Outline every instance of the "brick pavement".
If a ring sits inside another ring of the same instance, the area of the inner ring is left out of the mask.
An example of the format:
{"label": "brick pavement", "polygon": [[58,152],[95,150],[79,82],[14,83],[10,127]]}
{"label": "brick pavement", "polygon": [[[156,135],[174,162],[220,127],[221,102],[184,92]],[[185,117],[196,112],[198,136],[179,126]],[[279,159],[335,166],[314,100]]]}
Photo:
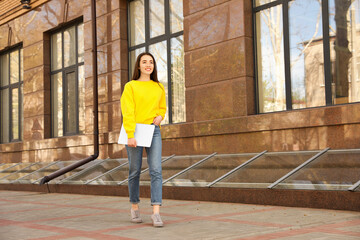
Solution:
{"label": "brick pavement", "polygon": [[129,203],[126,197],[99,196],[68,194],[49,194],[33,192],[7,191],[0,191],[0,240],[48,240],[65,239],[69,240],[112,239],[124,240],[149,239],[187,239],[191,240],[208,239],[258,240],[283,239],[295,240],[306,239],[322,239],[351,240],[360,239],[360,212],[267,206],[259,205],[221,203],[192,201],[165,200],[161,212],[165,227],[161,228],[153,228],[150,221],[151,209],[149,199],[142,199],[140,209],[144,222],[140,224],[132,224],[129,220]]}

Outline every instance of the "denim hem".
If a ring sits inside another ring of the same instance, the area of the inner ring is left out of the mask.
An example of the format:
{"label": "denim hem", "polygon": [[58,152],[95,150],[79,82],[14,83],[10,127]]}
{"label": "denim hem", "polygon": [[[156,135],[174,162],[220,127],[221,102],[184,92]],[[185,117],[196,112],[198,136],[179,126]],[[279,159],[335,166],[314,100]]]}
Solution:
{"label": "denim hem", "polygon": [[161,206],[163,204],[160,202],[161,203],[157,202],[153,202],[155,203],[151,203],[151,206],[157,205]]}
{"label": "denim hem", "polygon": [[131,204],[136,204],[140,203],[140,201],[134,202],[132,202],[130,201]]}

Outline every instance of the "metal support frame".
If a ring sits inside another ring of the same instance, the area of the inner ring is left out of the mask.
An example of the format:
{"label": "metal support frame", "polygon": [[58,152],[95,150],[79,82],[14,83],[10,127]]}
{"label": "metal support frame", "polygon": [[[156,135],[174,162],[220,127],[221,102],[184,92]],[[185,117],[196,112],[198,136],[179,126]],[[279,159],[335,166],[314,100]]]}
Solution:
{"label": "metal support frame", "polygon": [[184,173],[188,171],[198,165],[206,161],[211,158],[217,154],[217,152],[214,152],[214,153],[197,162],[196,163],[181,171],[167,179],[163,181],[163,184],[167,182]]}
{"label": "metal support frame", "polygon": [[355,191],[360,185],[360,179],[358,182],[351,186],[348,190],[351,191]]}
{"label": "metal support frame", "polygon": [[246,166],[267,152],[267,150],[266,150],[262,152],[253,157],[244,163],[233,169],[217,179],[207,185],[206,186],[206,187],[210,187],[217,183],[218,182],[222,180],[228,176],[232,174],[238,170]]}
{"label": "metal support frame", "polygon": [[22,178],[26,178],[26,177],[31,175],[35,173],[45,169],[53,165],[54,165],[60,161],[55,161],[57,162],[53,162],[39,169],[24,176],[19,178],[12,182],[19,182],[17,181],[24,179]]}
{"label": "metal support frame", "polygon": [[93,165],[93,166],[88,167],[74,174],[67,177],[68,178],[63,179],[56,183],[57,184],[62,184],[62,183],[72,179],[84,173],[85,172],[90,170],[96,167],[106,161],[108,159],[103,159],[105,160],[102,160],[98,163]]}
{"label": "metal support frame", "polygon": [[44,178],[42,177],[32,182],[32,184],[40,183],[40,181]]}
{"label": "metal support frame", "polygon": [[330,147],[326,148],[312,157],[308,160],[300,165],[296,168],[291,171],[276,181],[267,187],[267,188],[271,189],[278,185],[278,184],[294,174],[295,173],[299,171],[301,169],[309,164],[322,155],[327,152],[330,148],[328,148]]}
{"label": "metal support frame", "polygon": [[89,180],[86,182],[85,183],[85,184],[89,184],[89,183],[98,179],[114,171],[115,171],[120,168],[130,163],[128,162],[124,162],[126,163],[123,163],[116,167],[94,178]]}
{"label": "metal support frame", "polygon": [[[170,156],[161,161],[161,163],[163,163],[171,159],[176,155],[174,154]],[[121,185],[124,184],[122,183],[128,182],[129,178],[128,178],[124,180],[116,184]],[[145,168],[147,169],[142,170],[140,174],[140,175],[148,171],[149,169],[150,168]]]}
{"label": "metal support frame", "polygon": [[23,163],[24,162],[18,162],[20,163],[15,164],[0,171],[0,173],[1,173],[11,168],[19,165]]}
{"label": "metal support frame", "polygon": [[29,168],[34,165],[38,164],[38,162],[37,162],[30,164],[30,165],[23,168],[19,170],[9,174],[1,178],[0,179],[1,180],[2,180],[12,175],[20,172],[28,168]]}

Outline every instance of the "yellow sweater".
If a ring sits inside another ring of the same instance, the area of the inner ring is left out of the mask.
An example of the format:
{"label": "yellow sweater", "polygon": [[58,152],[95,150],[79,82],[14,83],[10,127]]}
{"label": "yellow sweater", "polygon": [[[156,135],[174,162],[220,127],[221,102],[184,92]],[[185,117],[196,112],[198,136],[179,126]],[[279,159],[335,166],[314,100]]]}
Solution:
{"label": "yellow sweater", "polygon": [[164,119],[166,111],[166,106],[165,91],[163,85],[160,83],[155,82],[151,80],[149,81],[142,81],[132,80],[126,84],[123,93],[121,97],[121,107],[123,118],[123,122],[125,130],[129,138],[133,138],[135,130],[136,123],[148,124],[152,124],[155,117],[160,115]]}

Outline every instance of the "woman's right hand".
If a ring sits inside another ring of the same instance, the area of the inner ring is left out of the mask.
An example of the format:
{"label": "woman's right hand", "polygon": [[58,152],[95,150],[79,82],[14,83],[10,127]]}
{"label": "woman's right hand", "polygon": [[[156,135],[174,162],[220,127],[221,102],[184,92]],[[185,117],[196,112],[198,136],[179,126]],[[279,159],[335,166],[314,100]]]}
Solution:
{"label": "woman's right hand", "polygon": [[137,147],[137,143],[135,138],[128,138],[128,146],[131,147]]}

